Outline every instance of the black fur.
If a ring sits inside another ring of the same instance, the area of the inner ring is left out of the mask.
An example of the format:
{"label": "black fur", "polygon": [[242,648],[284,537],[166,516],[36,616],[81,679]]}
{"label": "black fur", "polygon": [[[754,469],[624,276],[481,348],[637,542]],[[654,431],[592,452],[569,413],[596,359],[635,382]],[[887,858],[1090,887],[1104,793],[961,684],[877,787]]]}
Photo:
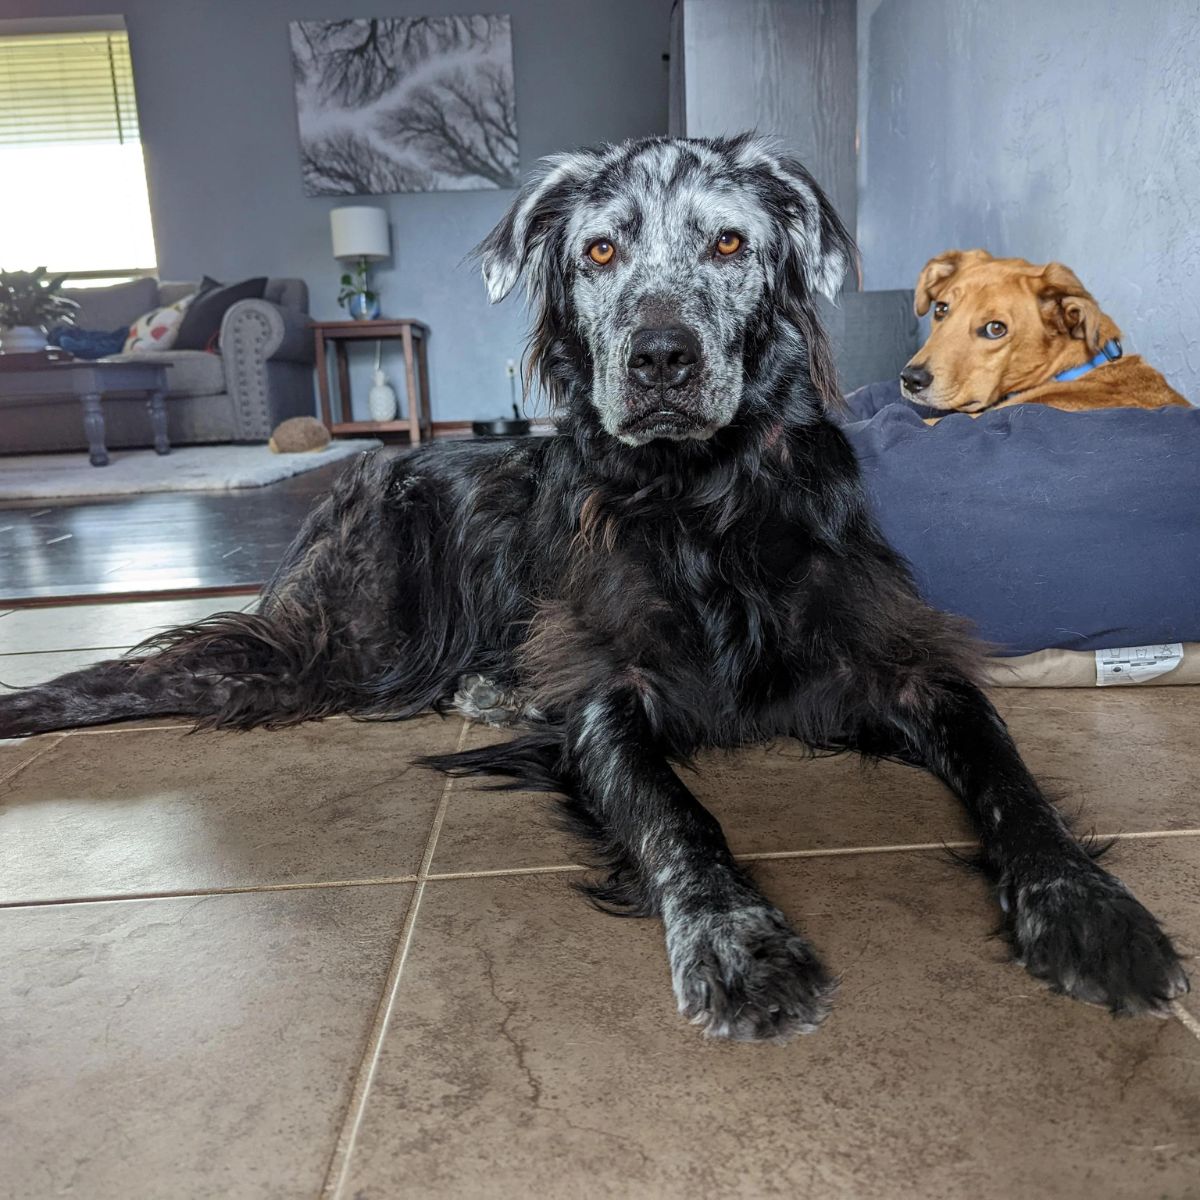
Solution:
{"label": "black fur", "polygon": [[[518,700],[530,731],[510,742],[428,760],[446,772],[507,777],[512,785],[564,794],[577,828],[591,835],[608,873],[591,894],[609,909],[663,916],[679,1008],[713,1035],[777,1039],[817,1026],[834,986],[811,949],[734,862],[718,825],[671,769],[706,748],[754,745],[789,736],[810,747],[894,758],[932,770],[961,798],[981,834],[981,861],[1003,898],[1017,955],[1050,986],[1121,1012],[1159,1011],[1187,986],[1175,952],[1153,917],[1082,849],[1025,769],[999,717],[976,685],[977,651],[955,621],[929,609],[870,519],[850,446],[823,410],[832,397],[831,358],[805,280],[817,269],[783,248],[739,338],[744,395],[732,420],[709,437],[629,446],[605,432],[592,399],[592,350],[574,326],[568,278],[543,256],[531,281],[537,318],[531,360],[560,400],[557,437],[439,444],[396,459],[365,455],[312,514],[252,615],[224,614],[166,634],[132,659],[106,663],[0,699],[0,737],[156,714],[183,713],[210,727],[279,726],[340,713],[391,719],[449,707],[463,676],[481,676]],[[537,212],[524,237],[556,245],[586,183],[574,180],[541,197],[522,193],[514,208]],[[821,198],[821,253],[851,254],[847,236]],[[484,249],[526,263],[511,213]],[[779,223],[792,219],[770,182],[762,183],[763,202]],[[747,142],[703,143],[734,160]],[[635,145],[610,164],[616,174],[642,153]]]}

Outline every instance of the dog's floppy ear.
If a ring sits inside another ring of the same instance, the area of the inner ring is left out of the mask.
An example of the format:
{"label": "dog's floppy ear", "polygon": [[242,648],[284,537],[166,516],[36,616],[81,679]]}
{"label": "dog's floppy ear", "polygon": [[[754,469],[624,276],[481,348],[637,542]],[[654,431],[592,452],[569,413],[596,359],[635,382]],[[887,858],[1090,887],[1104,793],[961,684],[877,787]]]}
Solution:
{"label": "dog's floppy ear", "polygon": [[964,255],[962,251],[950,250],[930,259],[923,268],[918,278],[914,296],[914,309],[917,316],[924,316],[940,293],[943,284],[957,271]]}
{"label": "dog's floppy ear", "polygon": [[858,266],[857,248],[851,236],[827,197],[807,170],[799,161],[779,151],[773,141],[755,135],[745,134],[738,137],[714,142],[715,147],[729,154],[737,166],[754,172],[762,183],[763,199],[787,232],[807,290],[834,299],[848,270]]}
{"label": "dog's floppy ear", "polygon": [[919,275],[914,294],[914,311],[918,317],[923,316],[939,297],[947,281],[964,266],[993,261],[993,256],[984,249],[963,250],[947,250],[929,260]]}
{"label": "dog's floppy ear", "polygon": [[1083,340],[1092,353],[1098,352],[1104,340],[1101,331],[1103,315],[1097,303],[1073,271],[1061,263],[1051,262],[1044,267],[1036,284],[1043,315],[1050,326],[1077,339]]}
{"label": "dog's floppy ear", "polygon": [[821,293],[831,300],[835,299],[845,277],[852,265],[861,286],[861,276],[857,248],[853,239],[827,197],[803,165],[796,160],[784,157],[777,160],[780,175],[795,194],[798,201],[796,210],[788,225],[803,264],[805,280],[810,291]]}
{"label": "dog's floppy ear", "polygon": [[490,302],[495,303],[506,298],[524,274],[528,279],[534,277],[543,257],[548,239],[556,222],[565,215],[568,201],[574,189],[593,172],[598,159],[590,151],[545,157],[519,191],[512,205],[501,221],[474,251],[481,263],[483,277]]}

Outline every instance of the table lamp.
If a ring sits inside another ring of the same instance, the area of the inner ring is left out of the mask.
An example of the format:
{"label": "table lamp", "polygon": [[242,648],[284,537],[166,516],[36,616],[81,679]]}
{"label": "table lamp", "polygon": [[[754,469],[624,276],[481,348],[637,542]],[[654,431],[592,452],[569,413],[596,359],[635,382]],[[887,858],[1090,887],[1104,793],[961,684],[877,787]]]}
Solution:
{"label": "table lamp", "polygon": [[387,259],[390,254],[388,216],[384,209],[366,206],[350,206],[333,209],[330,214],[334,258],[339,260],[357,262],[355,274],[342,274],[341,280],[342,289],[338,297],[339,304],[345,307],[355,320],[371,320],[381,315],[378,294],[369,286],[368,263]]}

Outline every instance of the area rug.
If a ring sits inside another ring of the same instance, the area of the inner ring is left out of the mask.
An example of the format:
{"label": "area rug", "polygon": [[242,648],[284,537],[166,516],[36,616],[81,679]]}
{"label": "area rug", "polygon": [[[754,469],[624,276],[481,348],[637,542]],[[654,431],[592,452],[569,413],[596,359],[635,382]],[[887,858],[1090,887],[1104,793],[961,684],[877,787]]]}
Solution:
{"label": "area rug", "polygon": [[265,445],[184,446],[172,449],[169,455],[159,456],[152,450],[109,450],[110,462],[106,467],[91,467],[86,452],[32,455],[0,456],[0,500],[39,499],[183,491],[220,491],[264,486],[358,454],[382,444],[374,439],[336,440],[320,452],[275,454]]}

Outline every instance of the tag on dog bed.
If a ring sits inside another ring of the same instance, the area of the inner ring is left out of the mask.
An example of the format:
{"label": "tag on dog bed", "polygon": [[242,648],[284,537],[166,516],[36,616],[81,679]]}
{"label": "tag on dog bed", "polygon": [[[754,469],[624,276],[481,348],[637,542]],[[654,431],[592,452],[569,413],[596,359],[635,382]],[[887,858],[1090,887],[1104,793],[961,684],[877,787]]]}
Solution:
{"label": "tag on dog bed", "polygon": [[1105,686],[1145,682],[1169,672],[1179,665],[1183,658],[1183,643],[1166,644],[1095,650],[1097,686]]}

